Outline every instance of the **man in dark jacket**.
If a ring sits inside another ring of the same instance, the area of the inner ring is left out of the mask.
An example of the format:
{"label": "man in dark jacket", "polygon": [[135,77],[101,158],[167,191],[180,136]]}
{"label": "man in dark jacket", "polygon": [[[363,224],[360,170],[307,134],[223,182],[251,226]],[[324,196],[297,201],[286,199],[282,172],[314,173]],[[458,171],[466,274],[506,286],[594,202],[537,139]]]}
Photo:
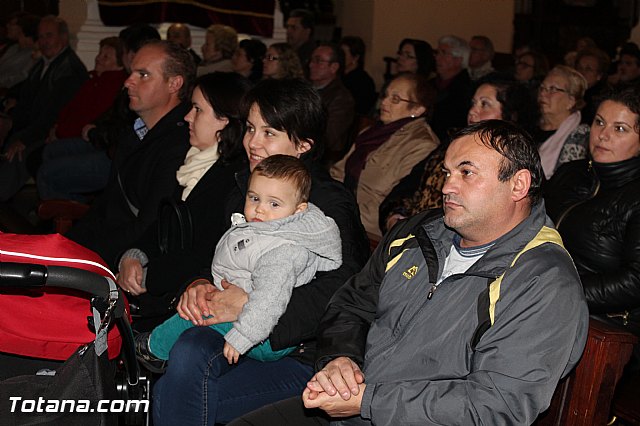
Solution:
{"label": "man in dark jacket", "polygon": [[309,78],[315,88],[319,91],[323,106],[327,113],[327,124],[325,138],[325,150],[323,158],[328,163],[332,163],[342,158],[350,147],[350,131],[355,115],[355,102],[349,91],[342,82],[341,77],[344,66],[344,53],[336,44],[322,43],[313,52],[309,65],[310,74]]}
{"label": "man in dark jacket", "polygon": [[467,115],[473,91],[471,79],[467,70],[470,51],[467,41],[452,35],[440,37],[436,54],[436,64],[437,78],[433,80],[437,95],[434,111],[430,124],[441,141],[448,141],[450,132],[467,125]]}
{"label": "man in dark jacket", "polygon": [[162,199],[171,195],[177,186],[176,171],[183,162],[189,146],[189,129],[183,119],[190,108],[189,101],[195,73],[195,65],[189,53],[179,46],[165,41],[151,41],[138,50],[131,65],[131,74],[125,83],[129,97],[129,108],[139,116],[120,142],[112,166],[110,180],[103,194],[96,200],[87,216],[69,231],[67,237],[97,252],[111,267],[115,267],[118,255],[133,244],[156,218],[159,205]]}
{"label": "man in dark jacket", "polygon": [[25,160],[29,154],[42,146],[49,130],[54,124],[61,109],[75,94],[88,77],[87,69],[69,45],[69,36],[67,23],[59,17],[47,16],[40,20],[38,28],[38,44],[42,56],[31,69],[27,78],[23,84],[15,107],[10,112],[12,123],[12,130],[4,145],[0,162],[0,201],[5,201],[12,197],[29,178]]}
{"label": "man in dark jacket", "polygon": [[231,425],[284,424],[328,424],[319,414],[332,416],[336,424],[355,425],[530,424],[548,407],[558,381],[572,369],[579,360],[587,339],[588,313],[581,285],[573,264],[550,220],[546,216],[540,188],[543,176],[539,158],[531,139],[514,125],[492,119],[472,126],[456,134],[445,156],[444,212],[430,210],[400,223],[387,234],[365,268],[335,293],[319,327],[317,371],[302,395],[305,407],[323,409],[305,412],[298,400],[287,400],[247,416]]}

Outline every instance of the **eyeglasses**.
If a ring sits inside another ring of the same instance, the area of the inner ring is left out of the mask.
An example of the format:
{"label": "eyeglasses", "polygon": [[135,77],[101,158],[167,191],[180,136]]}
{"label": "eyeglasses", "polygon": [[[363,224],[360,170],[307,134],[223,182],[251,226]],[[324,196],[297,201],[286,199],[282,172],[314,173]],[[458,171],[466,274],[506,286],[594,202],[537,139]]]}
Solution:
{"label": "eyeglasses", "polygon": [[397,56],[403,57],[407,59],[416,59],[416,56],[404,51],[398,51],[397,54]]}
{"label": "eyeglasses", "polygon": [[517,63],[516,61],[516,66],[519,66],[527,68],[532,68],[535,66],[522,61],[518,61]]}
{"label": "eyeglasses", "polygon": [[389,98],[392,104],[398,104],[401,102],[406,102],[412,104],[417,103],[408,99],[401,98],[401,97],[395,94],[391,95],[385,94],[382,99],[384,100],[385,99]]}
{"label": "eyeglasses", "polygon": [[318,64],[325,63],[332,63],[335,61],[329,60],[328,60],[318,57],[313,57],[310,59],[310,63]]}
{"label": "eyeglasses", "polygon": [[566,89],[564,89],[554,86],[549,86],[549,87],[542,85],[540,85],[538,89],[539,94],[540,93],[547,93],[552,95],[558,93],[568,93]]}
{"label": "eyeglasses", "polygon": [[264,58],[265,60],[270,61],[275,61],[279,60],[279,57],[277,56],[270,55],[266,55]]}

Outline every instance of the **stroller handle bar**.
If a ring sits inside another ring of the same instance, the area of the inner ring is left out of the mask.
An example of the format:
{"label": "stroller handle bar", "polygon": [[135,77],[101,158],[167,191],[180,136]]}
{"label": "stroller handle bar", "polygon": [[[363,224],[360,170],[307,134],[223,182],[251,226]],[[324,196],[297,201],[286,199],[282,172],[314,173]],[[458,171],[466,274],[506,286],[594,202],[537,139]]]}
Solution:
{"label": "stroller handle bar", "polygon": [[69,267],[7,262],[0,262],[0,287],[28,288],[59,287],[79,290],[90,294],[108,299],[110,289],[105,277],[89,271]]}
{"label": "stroller handle bar", "polygon": [[[48,287],[57,287],[78,290],[106,300],[110,299],[110,286],[107,278],[96,273],[70,267],[8,262],[0,262],[0,288],[6,287],[34,289]],[[119,290],[115,308],[112,314],[123,338],[123,349],[124,361],[127,366],[129,384],[134,385],[138,383],[139,371],[133,344],[133,334],[127,317],[124,313],[124,298]]]}

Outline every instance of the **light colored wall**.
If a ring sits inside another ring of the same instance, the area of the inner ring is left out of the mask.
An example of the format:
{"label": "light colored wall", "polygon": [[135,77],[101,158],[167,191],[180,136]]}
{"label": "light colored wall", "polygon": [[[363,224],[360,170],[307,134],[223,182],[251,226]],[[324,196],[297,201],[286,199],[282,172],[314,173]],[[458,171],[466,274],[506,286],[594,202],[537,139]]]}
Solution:
{"label": "light colored wall", "polygon": [[86,1],[70,0],[60,0],[59,5],[59,16],[66,20],[71,34],[71,43],[75,50],[77,44],[77,34],[87,17],[87,8]]}
{"label": "light colored wall", "polygon": [[342,26],[344,35],[356,35],[362,37],[368,47],[365,67],[380,86],[384,72],[383,56],[394,56],[400,41],[404,38],[415,38],[427,40],[435,49],[439,37],[448,34],[454,34],[467,39],[474,35],[481,34],[491,38],[498,52],[510,52],[513,35],[514,1],[510,0],[338,0],[335,5],[338,16],[338,25]]}

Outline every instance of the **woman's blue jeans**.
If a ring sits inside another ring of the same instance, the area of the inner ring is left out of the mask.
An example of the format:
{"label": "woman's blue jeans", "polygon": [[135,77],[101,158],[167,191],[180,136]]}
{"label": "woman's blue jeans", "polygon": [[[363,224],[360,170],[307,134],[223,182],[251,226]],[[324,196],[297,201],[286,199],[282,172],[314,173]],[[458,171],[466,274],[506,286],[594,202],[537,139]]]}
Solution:
{"label": "woman's blue jeans", "polygon": [[208,327],[195,327],[184,332],[171,350],[167,370],[153,388],[153,422],[154,426],[171,425],[213,425],[217,423],[226,423],[241,415],[270,403],[301,394],[306,384],[313,374],[312,367],[287,357],[271,362],[260,362],[243,356],[237,365],[229,365],[223,355],[224,338],[220,333]]}

